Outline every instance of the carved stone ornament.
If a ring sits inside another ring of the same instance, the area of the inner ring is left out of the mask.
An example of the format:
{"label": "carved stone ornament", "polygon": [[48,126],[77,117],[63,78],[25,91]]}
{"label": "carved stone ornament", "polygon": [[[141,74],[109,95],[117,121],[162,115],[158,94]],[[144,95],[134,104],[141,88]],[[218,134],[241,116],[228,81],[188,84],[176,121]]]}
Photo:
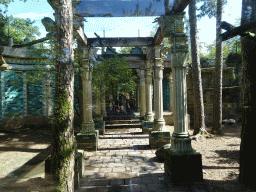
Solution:
{"label": "carved stone ornament", "polygon": [[177,44],[173,46],[172,46],[170,50],[172,52],[170,53],[175,53],[179,52],[184,53],[188,53],[188,44],[183,45],[185,44],[179,44],[181,45]]}

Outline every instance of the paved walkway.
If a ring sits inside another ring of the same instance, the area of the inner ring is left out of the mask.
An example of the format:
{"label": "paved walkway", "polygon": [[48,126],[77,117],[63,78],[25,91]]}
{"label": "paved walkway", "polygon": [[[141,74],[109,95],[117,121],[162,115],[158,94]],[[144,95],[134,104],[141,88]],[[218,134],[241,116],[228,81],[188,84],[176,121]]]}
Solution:
{"label": "paved walkway", "polygon": [[148,134],[142,134],[140,127],[131,129],[107,130],[105,136],[100,136],[99,143],[99,150],[96,152],[86,152],[86,177],[82,179],[80,188],[75,191],[80,192],[88,191],[111,192],[141,191],[143,192],[154,191],[158,192],[163,191],[205,191],[202,186],[172,186],[164,176],[164,163],[160,163],[157,159],[155,153],[156,149],[151,149],[149,146]]}

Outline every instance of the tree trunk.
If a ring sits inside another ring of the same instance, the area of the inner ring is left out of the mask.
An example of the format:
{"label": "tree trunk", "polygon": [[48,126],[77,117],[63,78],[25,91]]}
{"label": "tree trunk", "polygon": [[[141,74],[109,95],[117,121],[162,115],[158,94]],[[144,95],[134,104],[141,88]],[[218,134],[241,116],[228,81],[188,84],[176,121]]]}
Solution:
{"label": "tree trunk", "polygon": [[[247,37],[243,37],[241,42],[242,44],[242,53],[243,75],[243,84],[242,82],[243,90],[243,106],[244,104],[242,115],[242,130],[241,134],[240,157],[240,172],[239,179],[242,183],[254,188],[256,191],[256,187],[255,178],[252,176],[255,174],[256,170],[255,158],[253,158],[255,144],[255,140],[256,130],[253,126],[255,124],[256,104],[256,92],[254,91],[256,88],[256,78],[254,68],[256,57],[256,38]],[[245,24],[251,21],[255,21],[256,13],[256,2],[248,0],[243,0],[242,5],[242,12],[241,25]],[[256,28],[252,32],[256,33]],[[250,6],[253,9],[250,12]]]}
{"label": "tree trunk", "polygon": [[216,50],[215,69],[215,74],[214,91],[213,110],[213,124],[212,133],[219,134],[219,135],[223,134],[222,129],[222,81],[223,61],[223,57],[222,42],[219,36],[221,33],[221,29],[220,24],[222,19],[223,5],[223,0],[217,0],[217,9],[216,28]]}
{"label": "tree trunk", "polygon": [[74,81],[74,67],[73,44],[73,25],[72,2],[71,0],[51,0],[51,2],[55,4],[57,8],[55,14],[55,20],[57,25],[56,30],[56,40],[55,49],[56,53],[55,57],[56,61],[55,76],[55,88],[54,109],[54,113],[51,143],[51,170],[56,182],[57,187],[56,191],[63,191],[74,192],[74,139],[73,120],[74,116],[73,111]]}
{"label": "tree trunk", "polygon": [[189,13],[190,33],[191,45],[192,65],[192,74],[193,80],[194,100],[194,135],[199,134],[197,133],[203,134],[207,133],[205,129],[205,121],[204,110],[203,97],[202,84],[201,73],[200,60],[198,52],[197,31],[196,6],[195,8],[195,4],[196,4],[195,0],[192,0],[189,5]]}

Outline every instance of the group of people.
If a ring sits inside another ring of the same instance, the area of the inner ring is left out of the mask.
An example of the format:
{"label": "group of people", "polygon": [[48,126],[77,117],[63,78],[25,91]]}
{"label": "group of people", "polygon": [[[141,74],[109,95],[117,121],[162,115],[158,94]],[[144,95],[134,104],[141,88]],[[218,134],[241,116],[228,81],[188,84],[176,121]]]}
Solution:
{"label": "group of people", "polygon": [[133,111],[134,105],[134,100],[130,99],[130,97],[123,94],[121,94],[120,93],[119,98],[116,98],[115,103],[115,110],[117,114],[122,115],[134,115],[134,109]]}

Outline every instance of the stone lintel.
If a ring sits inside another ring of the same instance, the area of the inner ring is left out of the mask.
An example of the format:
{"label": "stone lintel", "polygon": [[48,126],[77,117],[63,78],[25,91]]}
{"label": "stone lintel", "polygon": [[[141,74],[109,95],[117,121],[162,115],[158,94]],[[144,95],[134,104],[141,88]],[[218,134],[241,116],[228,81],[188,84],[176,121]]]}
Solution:
{"label": "stone lintel", "polygon": [[154,42],[154,38],[152,37],[119,37],[115,38],[101,38],[99,39],[103,42],[102,43],[101,45],[98,41],[100,40],[97,38],[89,38],[87,39],[87,43],[91,45],[96,44],[97,44],[98,47],[134,47],[140,47],[153,46]]}

